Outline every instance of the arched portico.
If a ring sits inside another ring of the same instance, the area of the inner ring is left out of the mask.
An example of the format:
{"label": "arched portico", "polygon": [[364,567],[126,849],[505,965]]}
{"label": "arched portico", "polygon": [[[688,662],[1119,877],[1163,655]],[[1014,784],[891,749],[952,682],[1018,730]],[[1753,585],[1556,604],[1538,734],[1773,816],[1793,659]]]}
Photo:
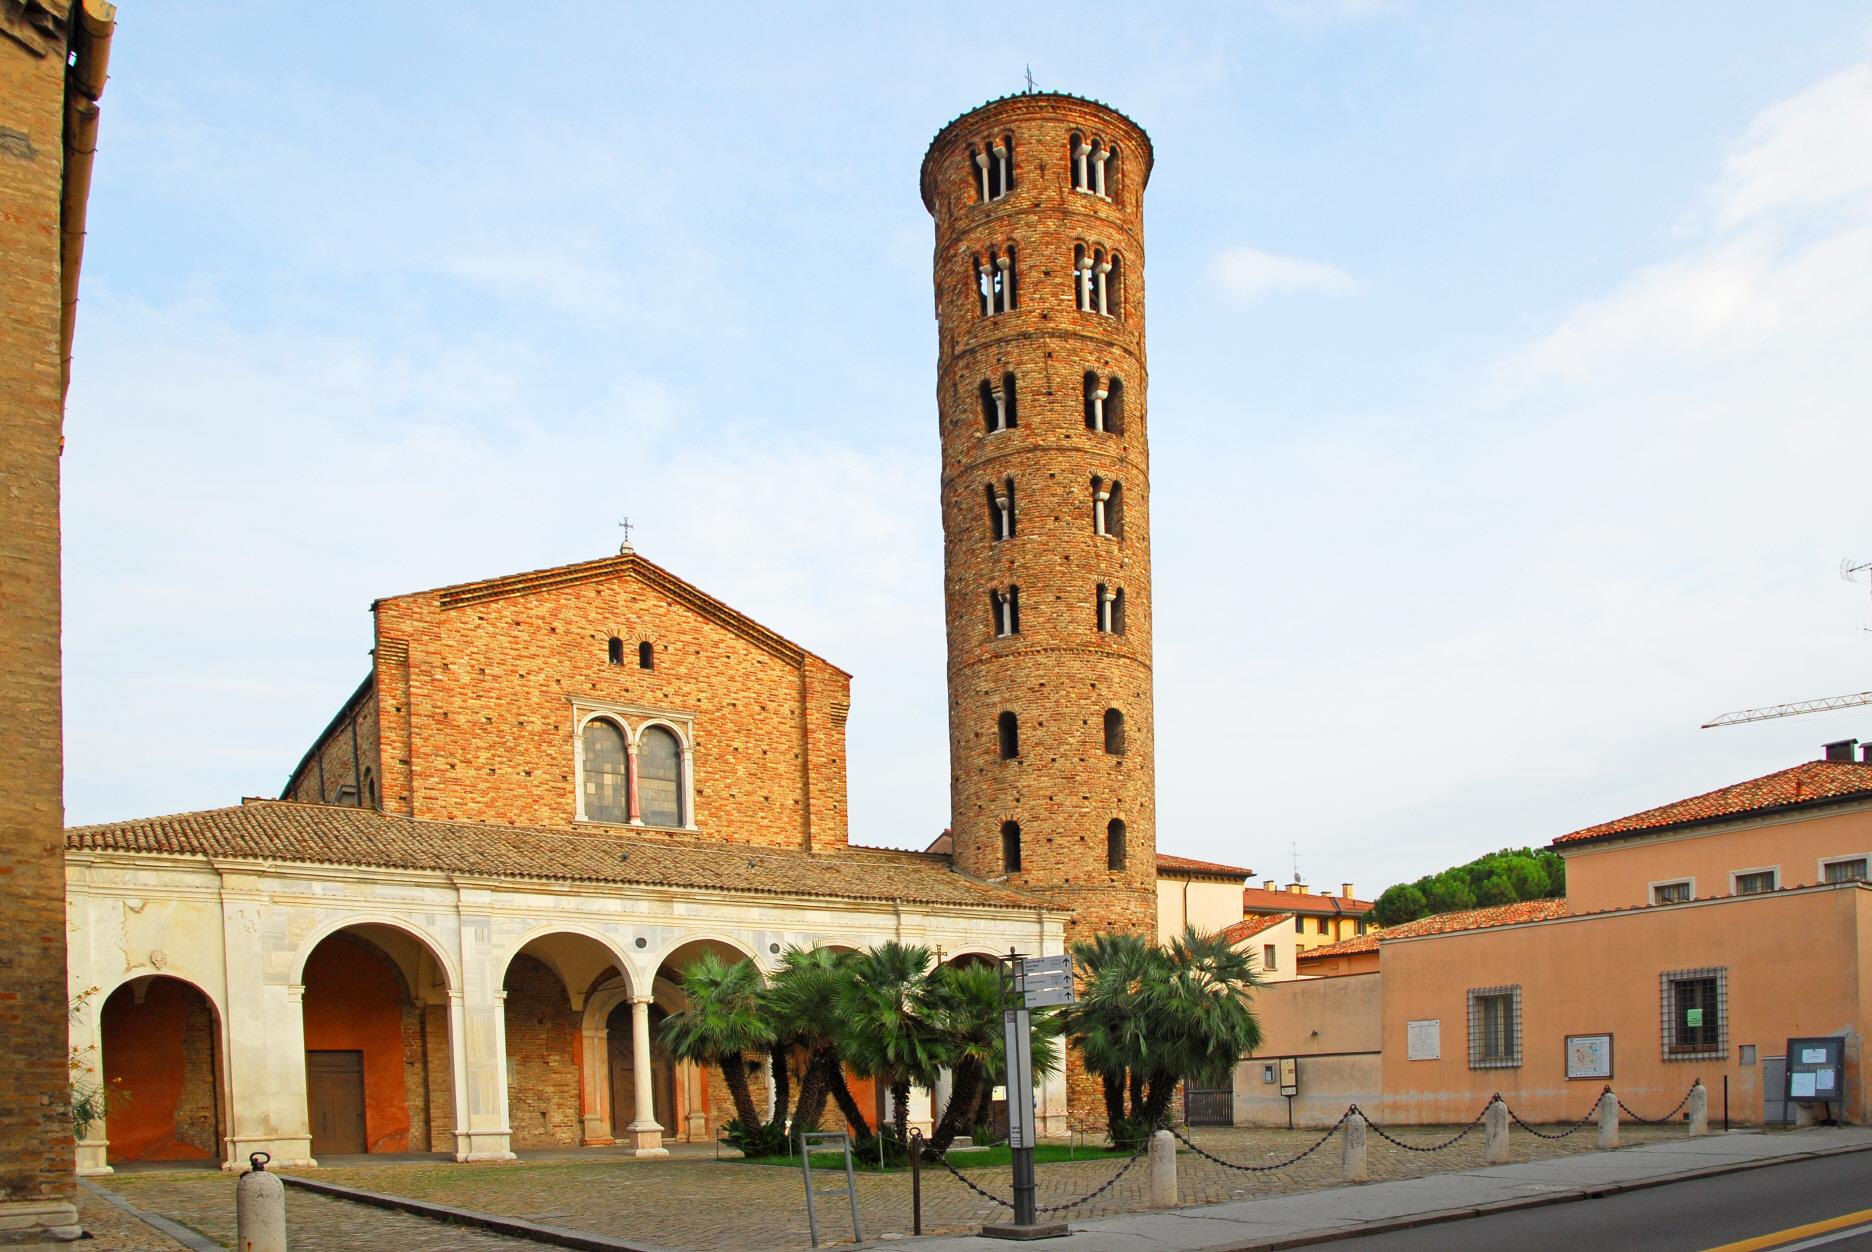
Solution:
{"label": "arched portico", "polygon": [[91,1125],[79,1149],[84,1173],[109,1173],[108,1162],[219,1160],[227,1130],[228,1097],[223,1016],[208,992],[194,982],[169,975],[143,975],[126,980],[111,991],[97,1007],[97,1052],[88,1074],[76,1077],[101,1086],[106,1116]]}
{"label": "arched portico", "polygon": [[[671,1069],[672,1109],[682,1122],[676,1133],[689,1142],[707,1142],[717,1135],[721,1126],[736,1116],[731,1097],[717,1073],[691,1062],[675,1062]],[[761,968],[759,957],[749,939],[716,932],[689,935],[669,945],[660,956],[654,983],[655,1005],[666,1013],[680,1012],[688,1007],[688,998],[682,989],[683,975],[692,964],[708,953],[731,965],[746,960]],[[764,1067],[755,1062],[749,1078],[759,1109],[768,1101],[770,1092]]]}

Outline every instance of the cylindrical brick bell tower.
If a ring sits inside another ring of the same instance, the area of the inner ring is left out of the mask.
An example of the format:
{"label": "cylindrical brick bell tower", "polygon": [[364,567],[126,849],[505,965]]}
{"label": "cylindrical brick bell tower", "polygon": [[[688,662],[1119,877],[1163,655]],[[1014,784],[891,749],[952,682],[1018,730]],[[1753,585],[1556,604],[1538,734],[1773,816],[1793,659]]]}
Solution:
{"label": "cylindrical brick bell tower", "polygon": [[954,855],[959,868],[1052,898],[1075,913],[1069,941],[1108,931],[1154,935],[1156,914],[1154,756],[1142,198],[1153,160],[1144,130],[1110,107],[1066,95],[1033,92],[992,102],[956,118],[935,137],[922,163],[921,190],[936,227],[934,274],[937,320]]}

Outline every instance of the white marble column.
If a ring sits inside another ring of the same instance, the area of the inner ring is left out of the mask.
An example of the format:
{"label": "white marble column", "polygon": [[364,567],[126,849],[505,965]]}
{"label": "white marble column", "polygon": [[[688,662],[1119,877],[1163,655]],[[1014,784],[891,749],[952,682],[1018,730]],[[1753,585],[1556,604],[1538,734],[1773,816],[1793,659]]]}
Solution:
{"label": "white marble column", "polygon": [[649,1013],[651,1002],[650,997],[633,997],[631,1003],[633,1084],[634,1090],[634,1118],[627,1128],[633,1156],[668,1156],[667,1150],[662,1146],[663,1128],[656,1122],[654,1112]]}

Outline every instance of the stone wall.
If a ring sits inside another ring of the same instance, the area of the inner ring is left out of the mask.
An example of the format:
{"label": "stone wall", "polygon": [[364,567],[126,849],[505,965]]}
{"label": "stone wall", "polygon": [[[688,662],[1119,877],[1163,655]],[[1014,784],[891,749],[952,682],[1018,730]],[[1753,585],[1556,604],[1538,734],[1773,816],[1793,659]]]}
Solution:
{"label": "stone wall", "polygon": [[515,955],[506,975],[505,1023],[507,1048],[509,1113],[513,1148],[571,1146],[580,1143],[580,1015],[571,1009],[566,989],[552,969],[529,955]]}

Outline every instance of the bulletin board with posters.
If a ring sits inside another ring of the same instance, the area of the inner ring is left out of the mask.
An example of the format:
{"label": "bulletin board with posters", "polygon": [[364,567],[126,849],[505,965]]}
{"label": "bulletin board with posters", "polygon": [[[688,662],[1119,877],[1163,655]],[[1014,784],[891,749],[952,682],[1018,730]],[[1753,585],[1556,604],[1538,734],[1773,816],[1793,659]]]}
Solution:
{"label": "bulletin board with posters", "polygon": [[1836,1102],[1844,1099],[1843,1064],[1844,1039],[1837,1037],[1806,1037],[1788,1039],[1785,1075],[1787,1101],[1798,1103]]}

